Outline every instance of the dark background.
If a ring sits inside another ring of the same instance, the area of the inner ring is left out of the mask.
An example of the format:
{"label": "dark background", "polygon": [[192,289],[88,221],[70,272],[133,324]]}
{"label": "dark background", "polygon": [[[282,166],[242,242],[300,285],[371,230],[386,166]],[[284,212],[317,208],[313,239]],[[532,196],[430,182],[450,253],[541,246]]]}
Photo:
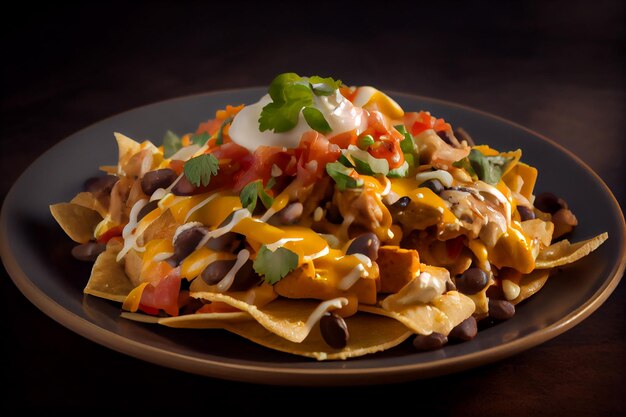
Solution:
{"label": "dark background", "polygon": [[[150,102],[211,90],[267,85],[276,74],[288,71],[339,78],[351,85],[370,84],[385,90],[408,92],[458,102],[502,116],[550,137],[576,154],[602,177],[624,208],[624,137],[625,133],[624,46],[624,2],[602,0],[591,2],[435,2],[285,2],[275,6],[242,1],[213,4],[167,2],[23,4],[3,12],[0,189],[2,200],[18,176],[35,158],[63,138],[99,120]],[[626,351],[625,289],[623,284],[597,312],[575,328],[549,342],[508,359],[459,374],[399,385],[332,388],[269,387],[215,380],[167,369],[119,354],[76,335],[45,316],[24,298],[2,269],[1,316],[3,407],[19,409],[40,408],[89,411],[105,407],[115,415],[137,404],[146,412],[168,409],[207,414],[226,406],[233,412],[285,411],[287,399],[300,402],[291,412],[340,410],[323,404],[332,398],[354,412],[380,407],[391,413],[422,413],[430,409],[441,415],[613,415],[626,410],[624,395]]]}

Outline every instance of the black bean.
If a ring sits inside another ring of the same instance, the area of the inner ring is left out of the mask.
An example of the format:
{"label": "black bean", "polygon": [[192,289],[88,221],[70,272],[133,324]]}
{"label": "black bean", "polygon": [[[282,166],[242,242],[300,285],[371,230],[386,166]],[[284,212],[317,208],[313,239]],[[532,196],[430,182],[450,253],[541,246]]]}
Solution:
{"label": "black bean", "polygon": [[446,281],[446,292],[452,291],[456,291],[457,289],[456,285],[451,280],[447,280],[449,281]]}
{"label": "black bean", "polygon": [[215,285],[219,283],[224,277],[232,268],[236,261],[234,260],[219,260],[211,263],[203,270],[201,274],[201,278],[209,285]]}
{"label": "black bean", "polygon": [[515,313],[515,306],[511,303],[505,300],[489,299],[489,316],[494,319],[501,320],[505,320],[509,319],[513,317]]}
{"label": "black bean", "polygon": [[420,187],[423,187],[431,189],[435,194],[440,194],[443,190],[444,192],[445,188],[441,182],[437,179],[430,179],[420,184]]}
{"label": "black bean", "polygon": [[154,200],[145,205],[139,212],[137,216],[137,221],[141,220],[144,217],[158,207],[158,200]]}
{"label": "black bean", "polygon": [[445,345],[448,341],[447,337],[440,333],[434,332],[429,335],[418,335],[414,338],[413,342],[413,346],[419,351],[427,351],[439,349]]}
{"label": "black bean", "polygon": [[448,336],[450,340],[464,341],[468,341],[474,338],[477,334],[477,320],[471,316],[452,329]]}
{"label": "black bean", "polygon": [[479,292],[484,289],[488,282],[488,277],[487,273],[479,268],[474,267],[470,268],[460,275],[455,278],[455,283],[459,291],[465,294],[475,294]]}
{"label": "black bean", "polygon": [[288,205],[276,213],[275,218],[279,223],[285,225],[289,225],[293,224],[299,220],[303,213],[303,204],[299,202],[293,202]]}
{"label": "black bean", "polygon": [[141,185],[143,192],[147,195],[152,195],[157,189],[162,188],[164,189],[168,187],[175,181],[178,176],[173,170],[168,168],[160,169],[152,171],[147,172],[143,177],[141,181]]}
{"label": "black bean", "polygon": [[391,206],[393,209],[402,210],[406,209],[409,205],[411,201],[411,200],[408,196],[404,196],[395,201]]}
{"label": "black bean", "polygon": [[209,239],[205,246],[210,249],[215,250],[213,251],[228,252],[232,253],[239,245],[240,243],[239,237],[240,235],[234,232],[228,232],[220,236]]}
{"label": "black bean", "polygon": [[349,338],[349,333],[347,325],[344,319],[340,316],[334,313],[326,313],[320,320],[320,328],[321,334],[325,342],[330,346],[336,349],[341,349],[346,346]]}
{"label": "black bean", "polygon": [[208,232],[208,228],[201,226],[194,226],[179,233],[174,240],[174,254],[172,258],[178,262],[182,261],[184,259],[195,250],[196,247]]}
{"label": "black bean", "polygon": [[244,264],[236,273],[232,284],[229,290],[232,291],[245,291],[262,282],[263,278],[257,274],[253,267],[253,261],[248,259]]}
{"label": "black bean", "polygon": [[567,203],[561,198],[552,193],[548,192],[544,192],[537,196],[534,202],[535,207],[544,212],[548,213],[553,214],[562,208],[568,209]]}
{"label": "black bean", "polygon": [[[231,291],[244,291],[260,283],[262,279],[254,270],[252,261],[248,260],[236,273],[233,282],[228,290]],[[201,278],[209,285],[216,285],[222,280],[235,264],[237,260],[219,260],[213,262],[207,266],[201,274]]]}
{"label": "black bean", "polygon": [[192,195],[197,192],[198,188],[193,185],[184,175],[178,181],[171,190],[172,194],[179,196],[187,196]]}
{"label": "black bean", "polygon": [[501,286],[495,285],[491,285],[487,290],[485,295],[489,298],[500,299],[505,299],[504,294],[502,289]]}
{"label": "black bean", "polygon": [[531,220],[536,218],[534,211],[531,208],[523,206],[517,206],[517,209],[520,215],[521,221]]}
{"label": "black bean", "polygon": [[71,253],[73,257],[79,260],[92,262],[95,261],[99,254],[106,250],[106,244],[94,242],[89,242],[84,244],[78,245],[72,248]]}
{"label": "black bean", "polygon": [[378,256],[378,252],[380,245],[380,241],[374,233],[369,232],[361,235],[354,239],[348,248],[346,252],[347,255],[360,253],[366,256],[372,260],[372,261],[376,261]]}
{"label": "black bean", "polygon": [[98,176],[90,178],[86,180],[83,187],[85,191],[89,192],[93,194],[97,197],[101,195],[109,195],[112,189],[115,184],[119,179],[119,177],[112,175],[106,175],[102,176]]}

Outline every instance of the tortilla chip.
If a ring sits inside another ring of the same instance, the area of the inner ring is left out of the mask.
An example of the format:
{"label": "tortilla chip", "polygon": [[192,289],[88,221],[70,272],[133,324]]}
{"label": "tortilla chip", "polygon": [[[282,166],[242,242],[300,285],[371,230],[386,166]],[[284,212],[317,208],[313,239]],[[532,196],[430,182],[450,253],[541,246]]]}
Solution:
{"label": "tortilla chip", "polygon": [[300,343],[308,336],[315,323],[308,322],[314,312],[322,313],[338,308],[348,302],[345,298],[338,298],[322,302],[305,300],[278,299],[260,308],[225,294],[208,292],[190,292],[191,297],[205,299],[211,301],[220,301],[239,309],[248,313],[260,324],[269,331],[292,342]]}
{"label": "tortilla chip", "polygon": [[116,260],[117,255],[121,248],[121,246],[118,242],[110,241],[105,251],[98,256],[92,269],[91,276],[84,290],[84,293],[110,300],[120,302],[124,302],[127,296],[133,289],[133,285],[127,276],[125,272],[123,263],[118,263]]}
{"label": "tortilla chip", "polygon": [[210,313],[194,314],[190,314],[173,317],[158,317],[140,313],[122,312],[121,317],[131,320],[144,323],[159,324],[174,328],[202,329],[225,328],[229,324],[253,320],[249,314],[242,312]]}
{"label": "tortilla chip", "polygon": [[343,360],[348,358],[361,356],[385,350],[397,346],[411,336],[413,333],[400,322],[378,315],[360,313],[345,319],[350,336],[347,345],[342,349],[335,349],[329,346],[323,339],[317,324],[307,338],[300,343],[294,343],[271,332],[255,321],[250,321],[233,324],[227,324],[226,329],[253,342],[268,348],[297,355],[314,358],[318,360]]}
{"label": "tortilla chip", "polygon": [[520,292],[518,296],[509,302],[515,305],[528,298],[540,290],[543,286],[547,280],[550,274],[551,270],[547,269],[541,270],[536,270],[529,274],[522,275],[519,284],[520,288]]}
{"label": "tortilla chip", "polygon": [[474,313],[475,306],[472,300],[468,297],[456,291],[450,291],[433,300],[430,304],[417,304],[398,311],[389,311],[376,306],[359,305],[359,310],[375,314],[383,315],[397,320],[416,333],[426,335],[436,332],[446,335],[456,326],[469,317]]}
{"label": "tortilla chip", "polygon": [[49,206],[51,213],[55,219],[68,236],[74,241],[78,243],[86,243],[93,239],[96,226],[101,222],[103,218],[98,212],[80,205],[71,203],[60,203]]}
{"label": "tortilla chip", "polygon": [[93,210],[98,212],[103,218],[107,215],[108,211],[98,200],[91,192],[79,192],[70,202],[70,203],[79,205]]}
{"label": "tortilla chip", "polygon": [[565,265],[570,264],[586,256],[597,248],[609,238],[606,232],[587,240],[573,244],[566,240],[560,241],[542,250],[537,257],[535,269],[548,269]]}
{"label": "tortilla chip", "polygon": [[172,241],[176,230],[178,226],[170,210],[165,210],[160,216],[150,223],[137,239],[137,244],[142,245],[147,242],[157,239],[166,239]]}
{"label": "tortilla chip", "polygon": [[126,165],[132,156],[139,152],[141,149],[141,144],[120,133],[116,132],[115,131],[114,135],[116,139],[118,147],[118,167],[122,167]]}

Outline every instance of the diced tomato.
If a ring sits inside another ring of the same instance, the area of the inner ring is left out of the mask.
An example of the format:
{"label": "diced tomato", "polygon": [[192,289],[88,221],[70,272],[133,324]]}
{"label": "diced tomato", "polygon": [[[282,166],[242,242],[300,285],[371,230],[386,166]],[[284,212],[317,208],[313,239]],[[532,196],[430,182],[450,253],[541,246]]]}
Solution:
{"label": "diced tomato", "polygon": [[157,309],[161,309],[172,316],[177,316],[179,311],[178,302],[178,297],[180,289],[181,280],[178,268],[173,270],[163,278],[155,282],[152,282],[145,287],[142,293],[140,301],[140,306]]}
{"label": "diced tomato", "polygon": [[[303,133],[299,146],[301,151],[298,161],[298,165],[304,169],[310,161],[316,161],[315,174],[319,179],[323,175],[327,163],[335,162],[341,154],[339,146],[330,142],[325,136],[315,131],[311,131]],[[300,177],[301,168],[298,174]]]}
{"label": "diced tomato", "polygon": [[355,145],[357,140],[356,130],[352,130],[350,131],[344,132],[336,135],[329,138],[330,143],[335,144],[341,148],[344,149],[348,148],[349,145]]}
{"label": "diced tomato", "polygon": [[177,175],[183,174],[182,173],[184,169],[184,165],[185,161],[179,160],[171,160],[169,164],[169,168],[176,172]]}
{"label": "diced tomato", "polygon": [[200,134],[205,133],[211,135],[215,134],[220,127],[223,121],[215,119],[211,119],[205,122],[201,123],[200,123],[196,131],[196,134]]}
{"label": "diced tomato", "polygon": [[138,309],[142,311],[147,314],[152,315],[158,315],[159,313],[159,309],[157,308],[146,306],[140,303],[138,307]]}
{"label": "diced tomato", "polygon": [[392,169],[399,167],[404,163],[404,155],[401,149],[399,142],[395,140],[391,140],[384,138],[369,146],[368,151],[373,157],[380,159],[386,159],[389,164],[389,168]]}
{"label": "diced tomato", "polygon": [[446,123],[444,119],[432,117],[428,112],[420,111],[419,113],[415,112],[405,113],[404,119],[404,123],[413,135],[417,135],[427,129],[433,129],[438,132],[443,131],[451,131],[452,129],[450,124]]}
{"label": "diced tomato", "polygon": [[122,235],[123,225],[119,225],[113,227],[109,229],[98,237],[97,239],[98,243],[106,243],[113,238]]}
{"label": "diced tomato", "polygon": [[246,148],[239,145],[233,142],[230,142],[216,147],[207,151],[207,153],[210,153],[218,159],[229,159],[233,161],[238,161],[251,153]]}
{"label": "diced tomato", "polygon": [[261,179],[265,185],[272,175],[272,167],[275,165],[282,171],[283,175],[294,175],[296,166],[290,167],[290,163],[294,155],[294,151],[286,150],[282,147],[270,146],[259,146],[251,157],[249,166],[244,168],[238,175],[234,186],[235,192],[240,190],[249,183]]}
{"label": "diced tomato", "polygon": [[356,88],[352,89],[351,88],[346,86],[342,86],[339,90],[340,90],[340,94],[347,99],[352,102],[353,101],[355,96],[356,96],[357,90]]}

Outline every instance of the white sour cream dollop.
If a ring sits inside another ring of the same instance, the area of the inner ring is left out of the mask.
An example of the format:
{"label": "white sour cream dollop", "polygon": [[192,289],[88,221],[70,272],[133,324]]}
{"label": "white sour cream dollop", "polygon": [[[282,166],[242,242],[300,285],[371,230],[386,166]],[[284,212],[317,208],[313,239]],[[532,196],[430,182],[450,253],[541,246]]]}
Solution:
{"label": "white sour cream dollop", "polygon": [[[292,148],[298,147],[302,136],[305,132],[313,130],[307,123],[301,111],[296,127],[288,131],[279,133],[268,130],[261,132],[259,128],[259,119],[263,107],[272,101],[270,96],[266,94],[256,103],[244,107],[235,117],[229,129],[229,136],[236,143],[253,152],[258,146],[263,145]],[[367,128],[367,119],[362,108],[356,107],[336,90],[333,94],[326,96],[314,96],[314,105],[324,116],[333,131],[326,136],[332,136],[356,129],[358,135]]]}

